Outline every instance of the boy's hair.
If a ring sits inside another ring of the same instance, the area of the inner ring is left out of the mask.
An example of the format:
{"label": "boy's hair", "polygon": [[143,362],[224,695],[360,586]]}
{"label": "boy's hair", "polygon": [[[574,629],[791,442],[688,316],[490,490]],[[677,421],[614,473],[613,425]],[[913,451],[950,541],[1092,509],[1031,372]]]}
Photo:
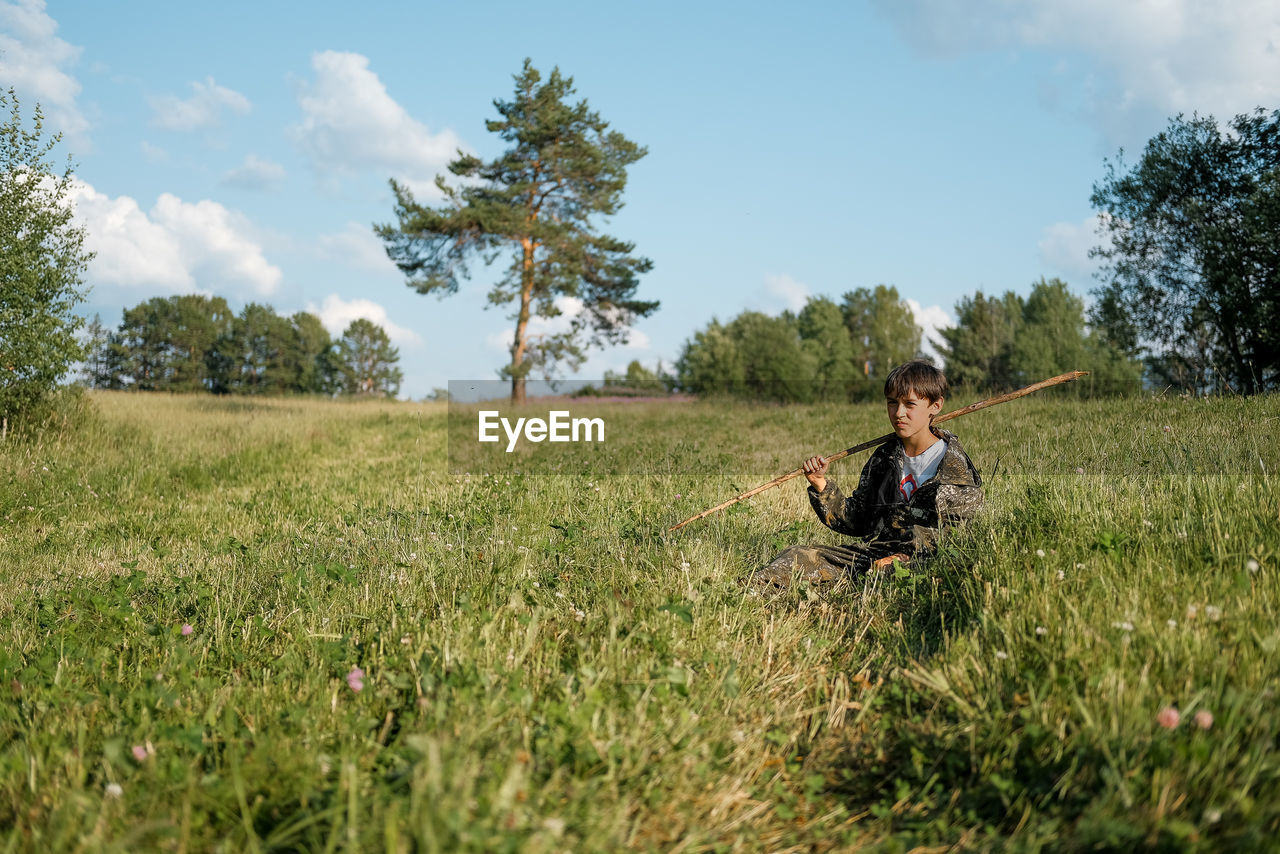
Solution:
{"label": "boy's hair", "polygon": [[884,391],[885,398],[897,400],[914,392],[918,397],[926,399],[932,403],[945,398],[949,390],[949,384],[943,372],[931,363],[920,360],[912,360],[896,367],[889,374],[885,382]]}

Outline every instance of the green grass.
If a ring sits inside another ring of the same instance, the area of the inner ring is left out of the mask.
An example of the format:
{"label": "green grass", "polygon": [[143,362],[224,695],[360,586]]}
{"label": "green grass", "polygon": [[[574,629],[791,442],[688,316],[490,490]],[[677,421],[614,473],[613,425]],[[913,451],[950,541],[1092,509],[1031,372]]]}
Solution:
{"label": "green grass", "polygon": [[[441,851],[913,849],[1268,849],[1280,830],[1280,620],[1280,494],[1274,438],[1280,399],[1077,401],[1045,395],[953,423],[988,480],[988,509],[929,562],[822,596],[801,588],[771,602],[746,594],[738,579],[790,543],[840,541],[819,526],[794,482],[672,535],[666,527],[815,454],[886,432],[880,407],[613,404],[612,416],[636,427],[606,454],[661,456],[660,475],[536,475],[508,468],[448,474],[444,406],[94,393],[81,423],[0,446],[0,851],[343,850]],[[838,465],[833,477],[848,485],[865,457]],[[1183,714],[1171,731],[1156,722],[1166,705]],[[346,680],[355,667],[366,672],[359,693]]]}

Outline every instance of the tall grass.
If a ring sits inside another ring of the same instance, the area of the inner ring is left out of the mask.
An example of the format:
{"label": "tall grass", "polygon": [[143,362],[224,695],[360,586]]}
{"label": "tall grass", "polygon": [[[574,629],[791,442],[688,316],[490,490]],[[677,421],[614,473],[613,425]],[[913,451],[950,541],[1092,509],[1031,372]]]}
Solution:
{"label": "tall grass", "polygon": [[[1072,850],[1090,847],[1271,848],[1280,821],[1277,680],[1280,491],[1275,486],[1277,399],[1081,401],[1029,400],[951,423],[987,477],[988,509],[931,560],[826,593],[799,588],[774,601],[750,595],[739,580],[787,544],[840,541],[818,525],[795,483],[674,534],[666,527],[784,467],[885,431],[880,408],[631,405],[636,448],[685,448],[660,473],[609,476],[446,471],[444,406],[95,394],[88,422],[0,447],[0,566],[0,846],[8,850],[782,850],[945,846]],[[1157,720],[1168,706],[1181,713],[1172,729]],[[833,475],[852,483],[861,458]]]}

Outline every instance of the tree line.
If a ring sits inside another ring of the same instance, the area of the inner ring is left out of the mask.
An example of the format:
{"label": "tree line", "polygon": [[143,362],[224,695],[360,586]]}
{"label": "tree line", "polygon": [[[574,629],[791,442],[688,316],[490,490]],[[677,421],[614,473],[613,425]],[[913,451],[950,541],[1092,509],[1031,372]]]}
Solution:
{"label": "tree line", "polygon": [[339,338],[334,341],[317,316],[304,311],[281,317],[268,305],[248,303],[237,316],[222,297],[198,295],[155,297],[124,311],[120,327],[107,330],[96,315],[86,328],[83,380],[90,388],[233,394],[298,394],[395,396],[402,380],[398,349],[392,346],[385,330],[368,319],[354,319]]}
{"label": "tree line", "polygon": [[[786,311],[776,318],[749,310],[723,324],[715,319],[686,342],[676,365],[672,386],[684,392],[797,402],[877,400],[883,378],[892,367],[913,358],[926,358],[923,335],[910,308],[893,286],[880,285],[844,293],[840,304],[825,296],[811,298],[799,312]],[[948,377],[954,385],[983,390],[1006,390],[1077,368],[1092,372],[1088,389],[1095,393],[1130,393],[1139,387],[1142,364],[1087,327],[1083,299],[1072,294],[1061,280],[1039,280],[1025,299],[1012,291],[993,299],[980,292],[957,303],[958,324],[940,331],[942,340],[933,342],[942,355]]]}

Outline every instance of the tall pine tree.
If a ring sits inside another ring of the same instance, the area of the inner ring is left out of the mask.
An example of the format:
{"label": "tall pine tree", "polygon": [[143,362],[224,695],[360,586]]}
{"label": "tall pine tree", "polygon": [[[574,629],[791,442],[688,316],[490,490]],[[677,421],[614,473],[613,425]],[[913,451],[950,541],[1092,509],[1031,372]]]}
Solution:
{"label": "tall pine tree", "polygon": [[[554,68],[546,82],[526,58],[511,101],[494,101],[500,117],[485,124],[510,147],[491,162],[463,153],[448,168],[461,181],[453,187],[440,175],[436,182],[445,203],[436,209],[419,204],[408,187],[392,179],[398,224],[374,227],[391,257],[419,293],[452,294],[468,274],[468,265],[477,255],[488,263],[507,251],[511,265],[488,294],[491,304],[513,307],[514,334],[510,362],[501,372],[512,381],[512,401],[523,402],[526,377],[533,368],[548,370],[558,361],[579,364],[585,347],[625,341],[631,322],[656,310],[658,303],[635,298],[639,275],[651,269],[650,259],[634,255],[634,244],[598,232],[595,222],[620,210],[629,166],[644,156],[647,151],[614,130],[583,101],[567,102],[574,93],[573,81]],[[582,304],[566,331],[531,341],[529,327],[532,316],[553,317],[562,313],[556,298],[572,298]]]}

